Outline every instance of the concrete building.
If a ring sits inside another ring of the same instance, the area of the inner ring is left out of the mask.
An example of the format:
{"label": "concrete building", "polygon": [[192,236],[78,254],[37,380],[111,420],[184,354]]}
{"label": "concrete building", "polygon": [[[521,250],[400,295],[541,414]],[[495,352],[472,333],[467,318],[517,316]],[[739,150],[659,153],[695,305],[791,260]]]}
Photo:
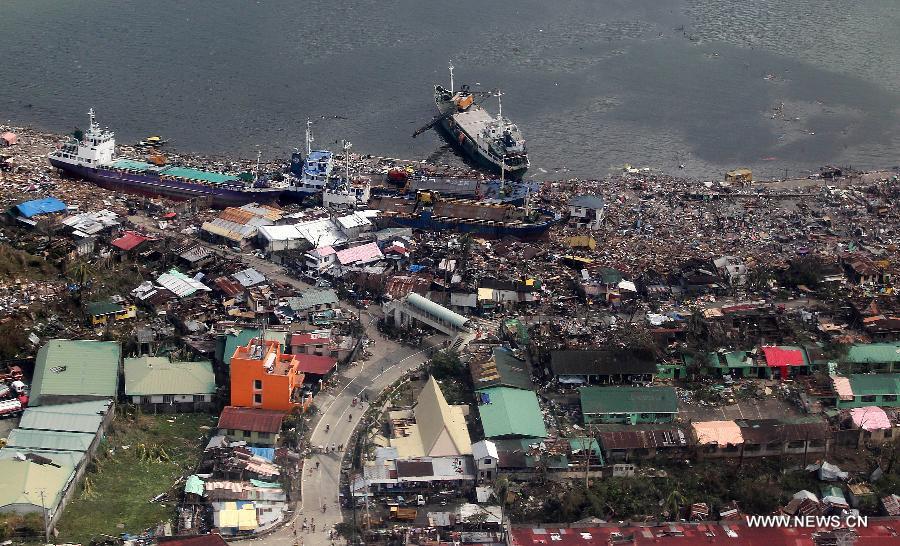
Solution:
{"label": "concrete building", "polygon": [[490,482],[496,478],[499,460],[499,456],[496,444],[488,440],[482,440],[472,445],[472,453],[475,463],[478,481]]}
{"label": "concrete building", "polygon": [[237,406],[282,411],[290,411],[297,408],[306,408],[311,402],[310,398],[303,399],[301,391],[305,375],[297,369],[299,364],[294,355],[282,353],[280,344],[276,341],[268,341],[254,338],[245,346],[237,348],[231,359],[231,405]]}

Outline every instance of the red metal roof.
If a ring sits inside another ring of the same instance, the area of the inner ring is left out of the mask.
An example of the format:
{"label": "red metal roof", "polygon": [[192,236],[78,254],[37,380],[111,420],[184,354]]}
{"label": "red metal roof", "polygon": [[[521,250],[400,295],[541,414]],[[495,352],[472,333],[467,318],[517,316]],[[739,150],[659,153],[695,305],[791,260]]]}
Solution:
{"label": "red metal roof", "polygon": [[229,297],[233,297],[243,292],[243,288],[240,283],[227,277],[220,277],[215,280],[216,287]]}
{"label": "red metal roof", "polygon": [[250,408],[228,406],[223,409],[219,419],[218,426],[219,429],[229,429],[245,431],[251,431],[270,433],[278,433],[281,428],[284,413],[279,411]]}
{"label": "red metal roof", "polygon": [[785,349],[774,346],[764,346],[762,349],[769,367],[798,366],[802,366],[805,364],[802,351],[798,349]]}
{"label": "red metal roof", "polygon": [[138,233],[127,230],[123,236],[113,240],[111,244],[118,248],[126,251],[131,250],[146,241],[151,239],[150,238]]}
{"label": "red metal roof", "polygon": [[336,365],[337,361],[334,357],[303,354],[294,355],[299,364],[298,370],[305,373],[320,375],[327,375]]}
{"label": "red metal roof", "polygon": [[[655,545],[678,545],[693,546],[703,544],[725,544],[735,546],[814,546],[812,534],[825,529],[790,527],[748,527],[744,521],[730,521],[726,524],[671,524],[643,527],[620,527],[616,526],[573,528],[513,528],[511,540],[511,546],[605,546],[620,544],[632,546]],[[868,526],[855,529],[859,536],[854,546],[885,546],[900,543],[900,518],[869,518]]]}

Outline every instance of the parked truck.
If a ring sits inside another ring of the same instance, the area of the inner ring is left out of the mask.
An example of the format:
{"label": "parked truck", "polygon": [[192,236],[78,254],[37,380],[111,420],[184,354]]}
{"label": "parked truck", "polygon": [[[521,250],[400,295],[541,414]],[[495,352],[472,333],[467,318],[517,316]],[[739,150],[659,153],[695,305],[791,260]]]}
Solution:
{"label": "parked truck", "polygon": [[417,508],[406,508],[398,506],[390,506],[390,520],[409,521],[415,521],[417,516]]}

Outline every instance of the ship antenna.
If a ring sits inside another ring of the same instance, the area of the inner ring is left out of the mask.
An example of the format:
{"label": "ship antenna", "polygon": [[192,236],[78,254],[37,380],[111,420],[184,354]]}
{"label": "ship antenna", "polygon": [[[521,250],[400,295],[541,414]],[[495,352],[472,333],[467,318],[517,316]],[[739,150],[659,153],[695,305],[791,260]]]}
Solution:
{"label": "ship antenna", "polygon": [[261,154],[261,150],[258,149],[258,153],[256,167],[256,172],[255,181],[257,182],[259,181],[260,167]]}
{"label": "ship antenna", "polygon": [[307,121],[306,136],[306,152],[307,158],[311,153],[311,144],[314,140],[311,129],[312,122],[308,117]]}
{"label": "ship antenna", "polygon": [[453,66],[452,61],[451,59],[449,63],[450,79],[450,90],[452,94],[455,90],[454,83],[454,64]]}
{"label": "ship antenna", "polygon": [[352,147],[352,143],[348,141],[344,141],[343,147],[344,149],[344,157],[345,165],[346,179],[345,183],[348,189],[350,186],[350,150]]}

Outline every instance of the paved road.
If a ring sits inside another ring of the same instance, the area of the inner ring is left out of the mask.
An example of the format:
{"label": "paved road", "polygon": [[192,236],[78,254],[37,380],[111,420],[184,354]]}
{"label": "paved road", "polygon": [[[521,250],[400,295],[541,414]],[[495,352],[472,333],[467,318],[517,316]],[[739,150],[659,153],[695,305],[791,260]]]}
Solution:
{"label": "paved road", "polygon": [[[373,401],[380,392],[426,360],[428,348],[441,345],[448,338],[438,335],[425,339],[424,348],[412,348],[381,338],[374,324],[374,319],[363,310],[361,317],[368,338],[377,342],[368,349],[372,354],[370,359],[339,371],[330,389],[319,394],[314,401],[320,413],[314,421],[311,442],[313,446],[347,445],[354,429],[367,406],[352,407],[352,402],[364,389]],[[301,479],[301,502],[292,521],[274,533],[250,541],[265,546],[292,546],[296,543],[305,546],[328,545],[342,541],[328,539],[328,532],[343,519],[339,501],[341,471],[343,451],[313,454],[304,464],[304,474]],[[220,246],[198,241],[202,245],[219,254],[237,260],[256,269],[271,279],[302,290],[311,286],[290,276],[282,267],[246,253],[238,253]],[[158,227],[153,219],[140,215],[128,216],[131,222],[144,228],[150,233],[171,235]],[[315,532],[302,532],[304,517],[315,522]]]}
{"label": "paved road", "polygon": [[[311,445],[316,446],[348,445],[352,433],[367,405],[352,407],[352,400],[364,390],[373,401],[380,392],[405,374],[425,361],[428,348],[411,348],[380,338],[370,318],[364,312],[362,317],[369,337],[376,340],[376,344],[368,349],[374,354],[370,359],[339,372],[340,380],[331,391],[319,394],[315,401],[320,411],[311,434]],[[327,532],[344,519],[339,504],[341,469],[344,452],[315,453],[304,462],[305,469],[301,481],[301,502],[292,522],[276,532],[251,541],[266,546],[290,546],[297,542],[306,546],[331,545]],[[443,336],[434,336],[425,340],[425,347],[438,346],[447,338]],[[302,532],[304,518],[315,522],[315,532]],[[324,503],[326,511],[321,511]],[[335,543],[343,542],[335,539]]]}

